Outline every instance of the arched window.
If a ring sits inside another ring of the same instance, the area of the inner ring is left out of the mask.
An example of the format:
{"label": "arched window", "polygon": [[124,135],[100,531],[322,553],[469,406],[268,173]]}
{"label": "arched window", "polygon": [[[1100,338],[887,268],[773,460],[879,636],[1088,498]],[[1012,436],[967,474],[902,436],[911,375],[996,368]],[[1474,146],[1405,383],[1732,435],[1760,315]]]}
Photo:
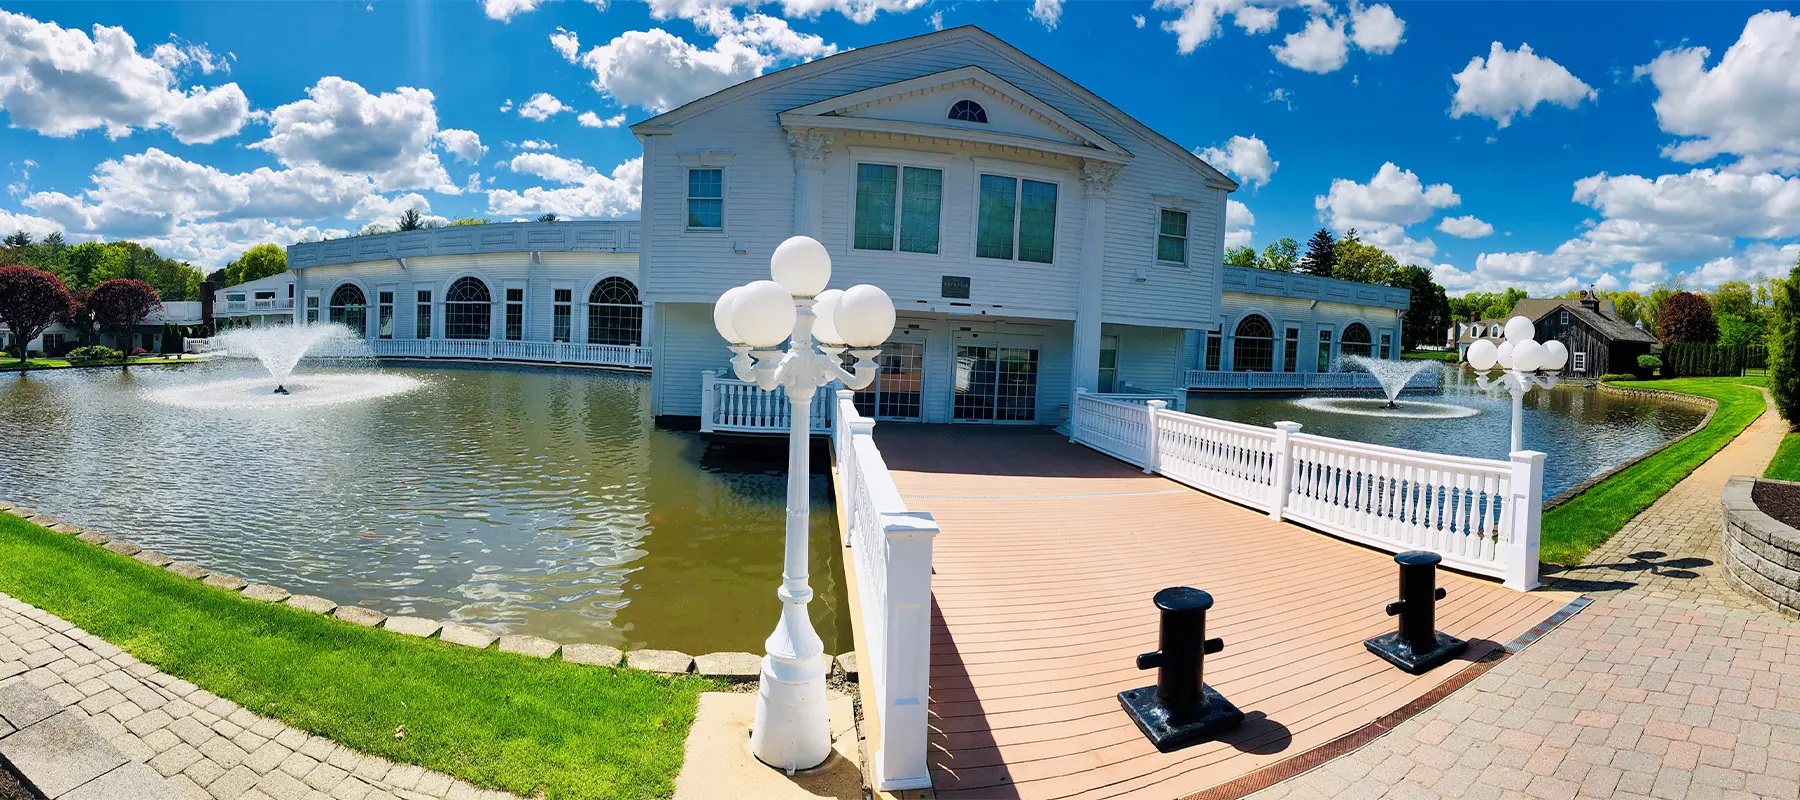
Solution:
{"label": "arched window", "polygon": [[444,309],[444,330],[446,339],[491,339],[491,295],[486,285],[474,277],[462,277],[453,283],[445,296]]}
{"label": "arched window", "polygon": [[1341,354],[1345,356],[1359,356],[1368,357],[1372,355],[1373,351],[1371,336],[1368,328],[1360,323],[1353,323],[1344,330],[1341,342]]}
{"label": "arched window", "polygon": [[1233,350],[1233,371],[1271,372],[1273,368],[1273,331],[1269,322],[1261,316],[1251,315],[1240,321],[1235,330]]}
{"label": "arched window", "polygon": [[642,340],[642,325],[643,311],[636,286],[627,280],[619,277],[608,277],[596,284],[589,297],[587,342],[591,344],[626,345],[640,345]]}
{"label": "arched window", "polygon": [[336,324],[341,324],[350,328],[359,336],[366,336],[366,298],[361,289],[352,284],[342,284],[334,291],[331,297],[329,307],[329,321]]}
{"label": "arched window", "polygon": [[948,116],[950,120],[986,124],[988,120],[985,110],[980,104],[972,100],[963,99],[956,102],[949,111]]}

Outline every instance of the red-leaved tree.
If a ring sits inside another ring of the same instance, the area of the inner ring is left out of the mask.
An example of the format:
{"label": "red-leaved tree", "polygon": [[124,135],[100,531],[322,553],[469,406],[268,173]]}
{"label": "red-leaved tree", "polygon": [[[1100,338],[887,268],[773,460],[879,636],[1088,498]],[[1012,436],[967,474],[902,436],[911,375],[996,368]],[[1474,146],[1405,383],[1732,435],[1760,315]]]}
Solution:
{"label": "red-leaved tree", "polygon": [[63,283],[51,273],[24,265],[0,266],[0,323],[4,323],[11,333],[16,353],[24,368],[28,344],[58,320],[68,318],[74,312],[74,301]]}
{"label": "red-leaved tree", "polygon": [[1718,340],[1718,330],[1712,307],[1704,295],[1683,291],[1670,296],[1663,307],[1658,319],[1660,338],[1665,342],[1691,342],[1712,343]]}
{"label": "red-leaved tree", "polygon": [[[161,308],[161,301],[155,290],[146,282],[135,279],[115,278],[104,282],[88,293],[84,303],[96,323],[104,330],[113,332],[120,340],[122,354],[129,354],[132,349],[130,336],[134,328],[145,320],[151,312]],[[129,360],[127,356],[122,358],[121,367],[126,368]]]}

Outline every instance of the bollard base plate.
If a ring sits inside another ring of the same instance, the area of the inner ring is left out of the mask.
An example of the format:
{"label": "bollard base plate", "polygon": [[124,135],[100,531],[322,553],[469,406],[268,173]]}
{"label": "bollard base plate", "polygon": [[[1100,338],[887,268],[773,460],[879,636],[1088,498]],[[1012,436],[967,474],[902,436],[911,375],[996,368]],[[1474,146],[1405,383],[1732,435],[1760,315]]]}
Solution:
{"label": "bollard base plate", "polygon": [[1422,674],[1453,659],[1466,651],[1468,643],[1440,632],[1435,632],[1435,648],[1422,652],[1417,651],[1395,631],[1364,641],[1367,649],[1405,672],[1416,675]]}
{"label": "bollard base plate", "polygon": [[1121,704],[1140,729],[1160,752],[1169,752],[1214,738],[1237,727],[1244,720],[1244,714],[1210,686],[1202,684],[1203,704],[1197,711],[1184,715],[1172,715],[1169,709],[1156,700],[1157,687],[1153,685],[1118,693]]}

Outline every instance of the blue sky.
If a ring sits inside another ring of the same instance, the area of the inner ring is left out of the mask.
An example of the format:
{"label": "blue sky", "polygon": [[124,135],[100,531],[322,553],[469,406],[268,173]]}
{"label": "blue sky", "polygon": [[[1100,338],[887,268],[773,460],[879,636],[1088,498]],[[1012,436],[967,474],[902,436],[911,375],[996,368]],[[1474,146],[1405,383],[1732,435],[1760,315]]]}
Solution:
{"label": "blue sky", "polygon": [[1310,0],[1164,0],[1160,3],[805,0],[760,4],[714,0],[446,0],[411,3],[408,2],[0,3],[0,229],[67,230],[71,238],[133,238],[210,270],[252,245],[340,235],[414,205],[437,217],[637,216],[636,143],[624,126],[708,91],[810,58],[961,24],[981,25],[1239,177],[1230,240],[1260,247],[1273,239],[1353,226],[1406,261],[1430,266],[1452,293],[1517,285],[1542,293],[1589,285],[1642,289],[1673,278],[1694,287],[1785,272],[1800,252],[1800,20],[1786,4],[1392,2],[1372,5]]}

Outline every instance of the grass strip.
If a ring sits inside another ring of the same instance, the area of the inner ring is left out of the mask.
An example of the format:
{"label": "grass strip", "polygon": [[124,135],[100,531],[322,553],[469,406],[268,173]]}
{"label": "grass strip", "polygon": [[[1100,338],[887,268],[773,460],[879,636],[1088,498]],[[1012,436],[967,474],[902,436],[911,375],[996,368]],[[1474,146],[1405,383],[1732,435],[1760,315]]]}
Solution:
{"label": "grass strip", "polygon": [[710,679],[578,665],[472,648],[360,627],[296,609],[253,601],[124,557],[0,513],[0,591],[62,617],[146,662],[261,714],[367,753],[448,773],[480,786],[527,795],[541,787],[549,798],[651,798],[670,796],[700,692],[722,687]]}
{"label": "grass strip", "polygon": [[[77,368],[107,368],[120,369],[120,364],[117,360],[109,361],[85,362],[76,363],[61,359],[30,359],[23,363],[15,359],[0,361],[0,372],[32,370],[47,370]],[[184,363],[198,363],[197,359],[170,357],[150,357],[134,358],[129,362],[131,366]]]}
{"label": "grass strip", "polygon": [[1767,478],[1790,481],[1800,481],[1800,433],[1790,433],[1785,436],[1768,468],[1763,475]]}
{"label": "grass strip", "polygon": [[1712,398],[1720,403],[1709,423],[1702,429],[1605,480],[1543,515],[1541,534],[1541,561],[1571,566],[1582,562],[1591,550],[1598,547],[1739,434],[1766,409],[1764,395],[1753,386],[1755,378],[1688,378],[1650,381],[1621,381],[1613,384],[1621,387],[1668,391]]}
{"label": "grass strip", "polygon": [[1451,363],[1455,363],[1459,360],[1456,351],[1426,351],[1422,350],[1403,353],[1401,359],[1424,360],[1432,360]]}

